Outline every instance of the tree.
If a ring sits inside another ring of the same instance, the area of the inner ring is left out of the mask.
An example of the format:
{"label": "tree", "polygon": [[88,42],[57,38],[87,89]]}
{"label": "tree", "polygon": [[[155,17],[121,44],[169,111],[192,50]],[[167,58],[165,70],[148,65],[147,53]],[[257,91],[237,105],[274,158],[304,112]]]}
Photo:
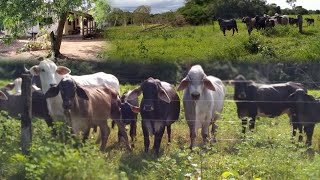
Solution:
{"label": "tree", "polygon": [[18,37],[24,30],[37,24],[42,20],[47,17],[51,17],[57,20],[58,24],[56,34],[51,33],[52,53],[53,57],[57,57],[61,56],[60,49],[61,45],[64,26],[67,19],[72,19],[72,17],[68,17],[68,12],[73,11],[79,12],[81,15],[81,12],[86,11],[93,7],[94,3],[98,2],[107,1],[105,0],[34,0],[30,1],[14,0],[0,0],[0,17],[3,21],[3,25],[5,26],[6,30],[9,30],[11,34],[14,38]]}
{"label": "tree", "polygon": [[138,6],[133,12],[134,15],[134,19],[135,23],[139,23],[140,24],[144,27],[144,25],[149,17],[150,17],[151,9],[151,7],[150,6],[140,5],[142,6]]}
{"label": "tree", "polygon": [[110,6],[109,5],[106,0],[96,0],[94,7],[92,11],[93,11],[93,15],[96,23],[97,23],[98,28],[102,28],[106,27],[107,23],[108,16],[111,10]]}
{"label": "tree", "polygon": [[286,0],[286,1],[292,8],[292,10],[295,6],[296,0]]}

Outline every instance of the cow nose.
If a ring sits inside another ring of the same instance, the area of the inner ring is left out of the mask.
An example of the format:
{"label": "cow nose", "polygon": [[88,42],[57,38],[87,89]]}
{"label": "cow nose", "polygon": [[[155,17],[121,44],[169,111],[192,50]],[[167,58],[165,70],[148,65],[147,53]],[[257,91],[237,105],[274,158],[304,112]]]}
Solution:
{"label": "cow nose", "polygon": [[149,112],[154,110],[153,106],[151,105],[144,105],[144,108],[142,108],[146,111],[150,111]]}
{"label": "cow nose", "polygon": [[200,93],[192,93],[191,95],[193,99],[194,100],[198,100],[200,97]]}
{"label": "cow nose", "polygon": [[66,101],[68,102],[63,102],[63,108],[66,109],[71,109],[72,106],[70,101]]}

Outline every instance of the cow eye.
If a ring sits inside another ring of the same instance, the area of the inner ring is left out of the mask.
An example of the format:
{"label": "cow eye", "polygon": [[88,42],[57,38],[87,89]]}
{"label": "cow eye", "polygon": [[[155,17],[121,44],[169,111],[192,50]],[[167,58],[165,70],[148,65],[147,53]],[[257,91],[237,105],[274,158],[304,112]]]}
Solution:
{"label": "cow eye", "polygon": [[45,70],[43,69],[40,70],[43,72],[45,72]]}

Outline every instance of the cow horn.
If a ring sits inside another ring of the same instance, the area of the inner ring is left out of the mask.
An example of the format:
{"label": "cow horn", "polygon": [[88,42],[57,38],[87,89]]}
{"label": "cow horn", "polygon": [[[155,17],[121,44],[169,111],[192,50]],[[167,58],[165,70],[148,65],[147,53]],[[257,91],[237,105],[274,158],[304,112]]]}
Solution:
{"label": "cow horn", "polygon": [[24,69],[26,73],[29,73],[31,71],[27,69],[24,63]]}

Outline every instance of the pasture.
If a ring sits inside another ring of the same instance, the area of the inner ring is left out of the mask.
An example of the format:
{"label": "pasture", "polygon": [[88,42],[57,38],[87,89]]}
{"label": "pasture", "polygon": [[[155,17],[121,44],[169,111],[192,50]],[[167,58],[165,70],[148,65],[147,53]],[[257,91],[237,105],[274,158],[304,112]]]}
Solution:
{"label": "pasture", "polygon": [[[20,145],[20,121],[12,118],[7,118],[3,111],[0,116],[0,179],[196,179],[200,177],[206,179],[320,179],[320,158],[319,154],[320,148],[320,129],[318,124],[315,129],[312,148],[306,148],[303,144],[291,139],[291,128],[286,114],[275,119],[265,118],[258,118],[254,132],[248,132],[244,141],[241,132],[241,122],[237,117],[235,104],[232,100],[233,86],[227,86],[227,94],[224,109],[220,119],[217,123],[219,127],[217,133],[218,142],[213,145],[203,145],[199,133],[196,142],[197,147],[192,153],[189,149],[189,132],[182,107],[179,120],[172,127],[172,143],[168,146],[166,132],[163,138],[159,157],[155,157],[152,153],[143,153],[143,139],[140,115],[138,120],[137,139],[133,152],[128,152],[123,142],[119,145],[117,141],[117,129],[112,129],[108,142],[106,152],[99,152],[99,146],[95,144],[96,134],[92,133],[88,141],[84,144],[79,144],[72,139],[65,144],[52,137],[44,121],[37,119],[33,119],[33,142],[30,154],[26,157],[21,154]],[[121,92],[135,88],[135,85],[121,85]],[[320,90],[310,90],[310,94],[320,97]],[[0,81],[1,86],[9,81]],[[183,93],[179,92],[180,98]]]}
{"label": "pasture", "polygon": [[[307,26],[305,19],[303,26],[304,33],[300,34],[297,27],[293,26],[277,26],[273,29],[261,31],[253,30],[251,37],[249,37],[245,24],[239,19],[237,21],[239,32],[232,36],[232,31],[226,31],[227,37],[223,36],[217,21],[213,25],[155,28],[149,31],[147,30],[143,31],[142,27],[138,26],[116,27],[109,28],[106,33],[107,40],[111,42],[112,46],[104,52],[104,57],[110,59],[143,61],[150,61],[159,60],[164,62],[175,61],[182,64],[201,62],[209,60],[257,62],[279,61],[284,62],[303,62],[318,61],[320,58],[320,21],[315,20],[315,25]],[[312,17],[316,19],[317,15],[307,15],[302,18]]]}

